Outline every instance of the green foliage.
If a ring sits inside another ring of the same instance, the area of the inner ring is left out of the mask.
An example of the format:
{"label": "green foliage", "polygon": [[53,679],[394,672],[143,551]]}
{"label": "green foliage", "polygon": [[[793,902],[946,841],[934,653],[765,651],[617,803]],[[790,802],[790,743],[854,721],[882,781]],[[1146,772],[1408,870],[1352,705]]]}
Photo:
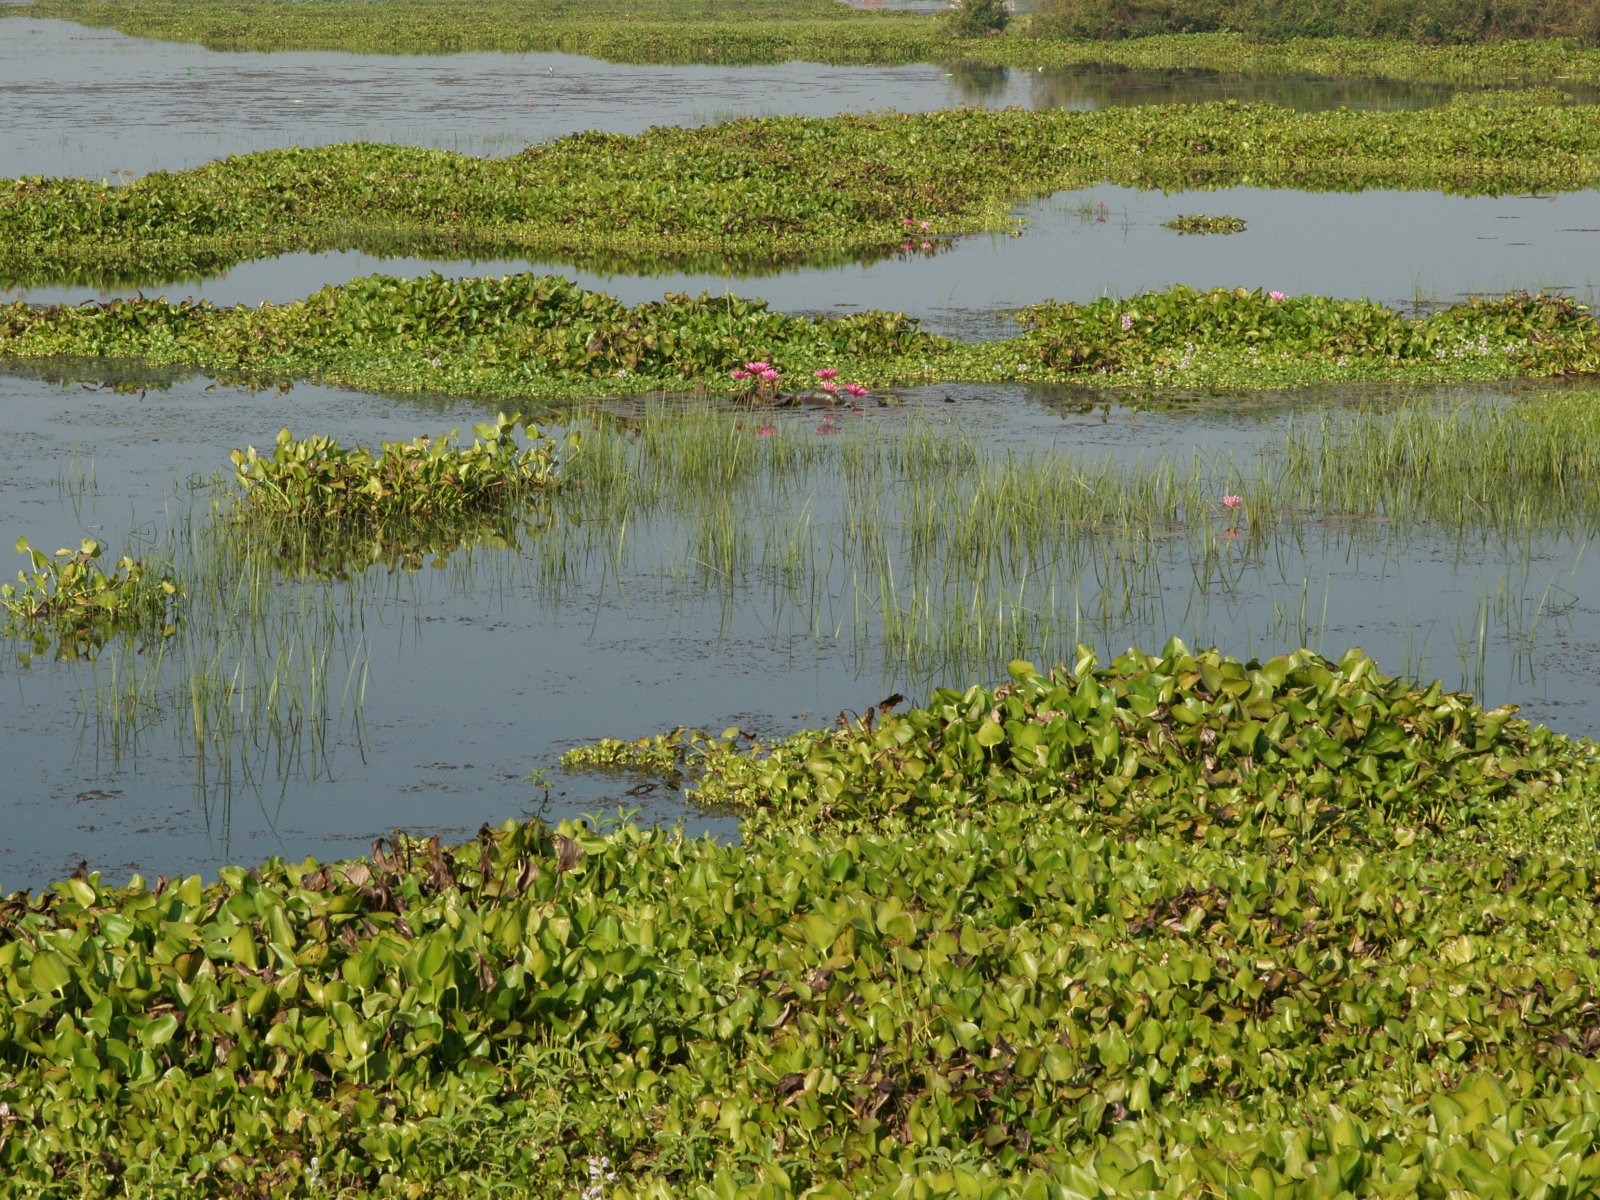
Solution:
{"label": "green foliage", "polygon": [[[475,439],[469,447],[459,447],[456,430],[436,441],[424,435],[407,442],[387,442],[376,455],[363,446],[348,450],[324,435],[295,441],[287,428],[280,431],[271,457],[261,457],[254,447],[232,451],[231,458],[249,511],[279,519],[367,527],[397,522],[444,521],[481,510],[499,508],[552,483],[555,473],[554,439],[502,412],[495,421],[474,426]],[[518,445],[519,432],[530,444]]]}
{"label": "green foliage", "polygon": [[1571,38],[1590,46],[1600,43],[1600,14],[1587,0],[1499,0],[1491,4],[1471,0],[1208,0],[1043,0],[1031,28],[1035,35],[1082,38],[1124,38],[1177,33],[1199,33],[1227,30],[1267,40],[1303,37],[1384,38],[1434,44],[1467,44],[1541,38]]}
{"label": "green foliage", "polygon": [[0,307],[0,355],[22,359],[98,356],[197,366],[258,380],[309,378],[375,390],[447,392],[488,396],[571,396],[701,387],[734,390],[731,373],[752,360],[769,361],[791,380],[825,368],[874,384],[936,380],[1065,378],[1092,372],[1140,383],[1175,384],[1206,380],[1233,386],[1271,386],[1339,378],[1462,379],[1593,373],[1600,369],[1600,326],[1571,298],[1516,293],[1495,301],[1472,300],[1415,320],[1374,302],[1268,295],[1244,289],[1199,291],[1182,286],[1121,300],[1037,305],[1017,314],[1028,333],[1002,341],[965,345],[928,334],[901,314],[866,312],[831,318],[794,317],[772,312],[759,299],[673,295],[631,307],[557,277],[523,275],[489,280],[363,278],[286,305],[229,308],[134,299],[103,305]]}
{"label": "green foliage", "polygon": [[[288,574],[338,578],[381,562],[391,569],[418,570],[429,555],[438,567],[463,543],[516,546],[521,536],[538,533],[548,514],[528,511],[528,500],[557,483],[555,440],[515,416],[500,414],[495,421],[475,426],[473,444],[461,448],[455,430],[437,441],[425,435],[406,442],[385,442],[377,454],[363,447],[347,449],[323,435],[295,441],[287,428],[280,432],[272,455],[264,457],[251,447],[230,454],[242,495],[239,519],[266,526],[276,565]],[[567,436],[568,451],[579,449],[576,434]]]}
{"label": "green foliage", "polygon": [[[600,0],[576,10],[567,0],[493,0],[465,7],[447,0],[208,0],[34,0],[25,13],[0,5],[0,15],[54,17],[223,50],[339,50],[383,54],[560,51],[622,62],[751,64],[802,61],[878,65],[947,61],[952,49],[943,18],[890,11],[862,12],[830,0],[736,4],[723,0]],[[1594,46],[1600,12],[1579,0],[1503,0],[1488,6],[1453,0],[1342,0],[1329,4],[1232,0],[1223,10],[1189,0],[1062,0],[1011,27],[1037,36],[973,37],[959,48],[963,61],[1030,68],[1085,63],[1158,65],[1399,79],[1448,78],[1476,84],[1513,78],[1539,82],[1600,77],[1600,57],[1544,35],[1552,30]],[[1245,44],[1235,35],[1146,36],[1159,29],[1250,29],[1254,37],[1286,37],[1294,30],[1316,34],[1279,44]],[[1466,46],[1427,46],[1405,38],[1440,39],[1473,28],[1490,37],[1542,38],[1518,43],[1478,41]],[[1344,46],[1332,48],[1329,30],[1368,31],[1381,27],[1392,33],[1341,38]],[[1117,41],[1068,41],[1062,37],[1121,38]]]}
{"label": "green foliage", "polygon": [[[276,253],[342,248],[451,257],[536,257],[610,269],[707,267],[739,273],[855,257],[871,260],[900,252],[907,222],[931,221],[943,236],[1011,226],[1006,210],[1031,197],[1108,182],[1142,189],[1248,185],[1318,190],[1393,188],[1472,193],[1573,190],[1600,185],[1600,133],[1586,108],[1570,104],[1450,105],[1418,112],[1294,112],[1279,106],[1226,103],[1101,110],[983,111],[740,120],[706,129],[657,128],[635,137],[580,133],[497,161],[433,150],[363,144],[259,152],[113,186],[85,180],[30,178],[0,183],[0,282],[36,284],[76,280],[153,282]],[[17,319],[0,319],[0,341]]]}
{"label": "green foliage", "polygon": [[1105,299],[1088,304],[1050,303],[1022,310],[1017,317],[1030,331],[1018,342],[1050,372],[1130,373],[1155,379],[1190,369],[1207,356],[1266,367],[1274,361],[1319,359],[1347,366],[1354,362],[1401,368],[1409,364],[1498,364],[1532,374],[1593,373],[1600,370],[1600,329],[1583,306],[1566,297],[1514,293],[1498,301],[1474,300],[1413,320],[1373,301],[1285,296],[1240,288],[1199,291],[1180,286],[1124,301]]}
{"label": "green foliage", "polygon": [[953,0],[950,10],[944,17],[944,30],[952,36],[963,38],[981,38],[1002,32],[1010,22],[1011,14],[1003,0]]}
{"label": "green foliage", "polygon": [[[1596,752],[1457,695],[1388,678],[1357,652],[1334,664],[1304,652],[1253,663],[1173,645],[1042,675],[1021,662],[1000,687],[936,691],[926,703],[761,748],[700,738],[700,789],[751,810],[740,847],[639,829],[507,824],[457,848],[395,835],[358,863],[284,865],[113,889],[91,874],[0,904],[0,1096],[6,1121],[0,1156],[12,1195],[571,1195],[608,1175],[607,1194],[819,1194],[1323,1195],[1584,1194],[1600,1183],[1596,1005],[1594,841],[1579,819],[1596,786]],[[1532,854],[1505,851],[1507,815],[1527,816],[1547,834]],[[671,737],[644,744],[647,760],[678,767]]]}
{"label": "green foliage", "polygon": [[57,659],[91,658],[115,633],[127,632],[150,637],[170,636],[175,630],[176,608],[184,589],[168,574],[128,556],[121,557],[109,573],[98,563],[105,551],[99,540],[84,539],[77,550],[62,548],[51,557],[33,548],[24,536],[16,541],[15,550],[27,558],[30,566],[19,572],[16,584],[0,585],[0,603],[8,617],[3,636],[23,638],[29,645],[22,659],[48,652],[53,644]]}
{"label": "green foliage", "polygon": [[1202,235],[1211,234],[1231,235],[1243,231],[1246,227],[1246,223],[1243,219],[1228,215],[1213,216],[1181,214],[1163,223],[1163,227],[1184,234]]}

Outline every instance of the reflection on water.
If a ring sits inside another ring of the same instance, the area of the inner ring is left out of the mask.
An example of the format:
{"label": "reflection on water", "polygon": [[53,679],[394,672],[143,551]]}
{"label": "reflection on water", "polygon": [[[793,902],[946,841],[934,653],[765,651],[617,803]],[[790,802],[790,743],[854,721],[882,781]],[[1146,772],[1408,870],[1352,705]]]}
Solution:
{"label": "reflection on water", "polygon": [[473,54],[393,57],[329,52],[226,53],[20,15],[0,24],[0,174],[120,178],[188,167],[229,155],[264,149],[362,140],[417,145],[492,156],[512,154],[527,144],[586,130],[633,134],[657,124],[698,125],[747,116],[786,115],[821,116],[877,110],[925,111],[962,105],[1091,108],[1122,104],[1236,99],[1269,100],[1308,109],[1349,107],[1411,109],[1443,102],[1452,91],[1442,86],[1300,78],[1248,79],[1201,72],[1128,71],[1091,67],[1035,71],[917,65],[891,68],[827,66],[803,63],[750,67],[625,65],[560,54]]}
{"label": "reflection on water", "polygon": [[[575,742],[690,723],[775,734],[825,723],[894,689],[921,697],[931,684],[998,676],[1015,647],[977,642],[984,625],[955,625],[918,665],[884,640],[883,594],[861,545],[863,503],[872,504],[890,555],[909,554],[900,531],[917,513],[907,488],[930,480],[891,473],[863,493],[859,451],[912,427],[973,447],[1127,464],[1201,456],[1218,492],[1282,437],[1291,417],[1389,393],[1345,389],[1194,404],[1171,412],[1135,411],[1090,390],[992,387],[914,389],[895,407],[843,413],[727,413],[721,443],[761,456],[789,446],[799,466],[777,479],[698,494],[678,487],[607,516],[576,491],[521,553],[459,551],[437,570],[370,570],[349,581],[282,581],[271,603],[291,611],[306,600],[336,615],[328,649],[336,694],[358,667],[367,683],[357,732],[338,693],[310,764],[280,730],[240,744],[241,761],[224,798],[196,755],[186,711],[152,699],[134,748],[115,755],[93,710],[113,663],[0,665],[0,754],[8,765],[7,802],[0,812],[0,890],[40,885],[85,859],[112,878],[215,870],[222,862],[355,853],[393,826],[460,834],[530,809],[539,796],[522,778]],[[1047,661],[1083,639],[1107,653],[1177,634],[1241,654],[1276,652],[1304,642],[1331,654],[1361,644],[1386,667],[1477,685],[1488,702],[1514,701],[1571,733],[1600,733],[1587,699],[1600,646],[1600,556],[1585,553],[1586,534],[1535,535],[1519,546],[1400,533],[1357,516],[1316,522],[1262,545],[1216,541],[1202,517],[1178,523],[1128,579],[1126,547],[1103,558],[1091,529],[1064,535],[1056,561],[1011,592],[1027,618],[1047,621],[1026,652]],[[206,515],[206,496],[172,480],[219,470],[233,446],[269,444],[280,425],[366,443],[467,426],[483,415],[470,406],[378,398],[307,386],[272,395],[146,375],[134,392],[0,375],[0,428],[13,452],[0,486],[0,525],[51,546],[91,534],[117,546]],[[551,817],[636,805],[616,781],[554,775]],[[1530,388],[1407,394],[1470,403]],[[674,805],[645,818],[678,819]]]}
{"label": "reflection on water", "polygon": [[[960,239],[948,253],[911,253],[883,262],[800,269],[748,279],[732,272],[631,275],[516,259],[469,262],[387,258],[356,252],[293,255],[243,264],[205,281],[143,286],[144,294],[208,299],[217,304],[288,302],[324,286],[371,274],[498,275],[532,270],[568,274],[587,287],[609,292],[629,304],[658,299],[667,291],[760,296],[778,310],[794,312],[856,308],[903,312],[921,318],[931,330],[981,338],[1005,336],[1009,327],[993,313],[1049,299],[1089,301],[1108,294],[1125,296],[1172,286],[1241,286],[1299,294],[1375,299],[1402,309],[1521,289],[1569,294],[1592,304],[1600,286],[1600,191],[1537,196],[1463,197],[1421,192],[1310,193],[1245,188],[1164,194],[1106,187],[1052,197],[1025,207],[1022,237],[978,235]],[[1239,215],[1247,230],[1229,237],[1180,236],[1161,224],[1177,214],[1198,213]],[[56,303],[135,294],[139,289],[80,286],[0,290],[0,298]]]}

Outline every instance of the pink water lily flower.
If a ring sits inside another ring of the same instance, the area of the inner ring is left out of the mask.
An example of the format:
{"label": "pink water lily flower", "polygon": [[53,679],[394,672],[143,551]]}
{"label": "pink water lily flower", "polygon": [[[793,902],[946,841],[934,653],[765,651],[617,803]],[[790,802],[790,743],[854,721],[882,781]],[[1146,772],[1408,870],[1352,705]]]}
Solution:
{"label": "pink water lily flower", "polygon": [[913,219],[906,217],[902,219],[904,227],[911,228],[914,224]]}
{"label": "pink water lily flower", "polygon": [[759,374],[765,371],[772,369],[772,364],[765,361],[754,361],[745,363],[745,370],[753,374]]}
{"label": "pink water lily flower", "polygon": [[923,230],[931,230],[931,222],[926,220],[920,222],[920,228]]}
{"label": "pink water lily flower", "polygon": [[751,372],[744,369],[735,368],[730,373],[732,379],[739,380],[746,379],[751,377]]}
{"label": "pink water lily flower", "polygon": [[1241,496],[1233,494],[1229,494],[1223,496],[1221,501],[1224,507],[1232,511],[1242,505],[1243,501]]}
{"label": "pink water lily flower", "polygon": [[1280,302],[1286,299],[1285,294],[1280,291],[1274,290],[1269,292],[1269,299],[1273,301]]}
{"label": "pink water lily flower", "polygon": [[839,373],[838,369],[832,368],[817,369],[814,374],[817,379],[826,381],[835,379]]}
{"label": "pink water lily flower", "polygon": [[844,386],[844,391],[851,397],[857,399],[870,395],[869,389],[858,383],[852,383]]}
{"label": "pink water lily flower", "polygon": [[773,368],[770,367],[760,372],[760,376],[764,381],[775,382],[780,379],[780,372]]}

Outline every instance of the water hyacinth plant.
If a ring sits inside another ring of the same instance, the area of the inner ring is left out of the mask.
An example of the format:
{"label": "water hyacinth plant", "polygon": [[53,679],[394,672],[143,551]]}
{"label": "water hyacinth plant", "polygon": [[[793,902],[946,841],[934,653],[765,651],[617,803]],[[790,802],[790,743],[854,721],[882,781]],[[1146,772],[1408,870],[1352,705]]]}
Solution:
{"label": "water hyacinth plant", "polygon": [[1489,379],[1600,372],[1600,325],[1572,297],[1515,293],[1496,299],[1474,299],[1416,318],[1371,301],[1181,286],[1123,299],[1034,305],[1016,314],[1026,332],[1015,338],[969,344],[927,333],[903,314],[875,312],[816,318],[773,313],[760,299],[678,295],[630,306],[559,277],[524,275],[474,279],[370,277],[322,290],[300,302],[226,308],[142,299],[76,307],[0,305],[0,357],[105,356],[197,365],[245,380],[306,378],[375,390],[556,398],[693,389],[728,382],[750,397],[778,395],[783,372],[840,371],[809,386],[809,393],[850,394],[844,373],[880,384],[1102,376],[1129,383],[1273,387],[1335,379]]}
{"label": "water hyacinth plant", "polygon": [[1492,194],[1589,189],[1600,183],[1600,137],[1584,106],[1530,102],[1492,110],[1457,104],[1419,112],[1299,113],[1269,104],[1208,104],[1115,108],[1092,112],[965,109],[918,114],[746,119],[701,129],[656,128],[632,138],[585,132],[499,159],[368,143],[252,153],[178,172],[158,172],[119,186],[77,179],[0,180],[0,284],[177,280],[271,254],[335,249],[459,258],[530,257],[608,272],[662,273],[704,268],[750,275],[793,266],[884,258],[935,239],[911,213],[937,212],[939,242],[968,232],[1013,230],[1012,208],[1031,198],[1108,183],[1145,189],[1244,186],[1315,190],[1400,189]]}
{"label": "water hyacinth plant", "polygon": [[1164,228],[1170,229],[1182,235],[1204,235],[1213,234],[1230,235],[1244,231],[1247,223],[1241,218],[1228,215],[1214,216],[1181,214],[1162,223]]}
{"label": "water hyacinth plant", "polygon": [[53,648],[57,658],[91,658],[112,635],[123,632],[149,637],[172,636],[184,590],[169,572],[128,556],[121,557],[109,571],[100,565],[105,547],[96,539],[84,539],[76,550],[62,547],[52,557],[32,547],[24,536],[16,541],[15,550],[27,558],[29,566],[18,573],[17,582],[0,585],[0,604],[8,617],[3,636],[20,638],[28,648],[19,652],[24,662]]}
{"label": "water hyacinth plant", "polygon": [[[253,447],[233,451],[231,457],[248,512],[278,519],[368,528],[392,522],[425,521],[438,522],[497,508],[552,484],[556,468],[555,441],[517,417],[500,413],[495,421],[476,425],[472,445],[460,447],[456,430],[436,441],[425,435],[408,442],[385,442],[377,454],[363,447],[347,449],[323,435],[295,441],[288,429],[280,431],[273,454],[264,458]],[[568,438],[569,449],[576,449],[576,438]]]}

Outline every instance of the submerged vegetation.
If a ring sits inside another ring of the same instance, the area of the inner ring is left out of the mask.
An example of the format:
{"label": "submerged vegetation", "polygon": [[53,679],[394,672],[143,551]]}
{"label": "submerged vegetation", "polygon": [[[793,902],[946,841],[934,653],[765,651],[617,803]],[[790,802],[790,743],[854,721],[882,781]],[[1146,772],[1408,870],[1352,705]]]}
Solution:
{"label": "submerged vegetation", "polygon": [[766,748],[716,741],[695,765],[703,792],[741,801],[754,814],[738,847],[637,828],[507,824],[457,848],[395,835],[358,862],[283,864],[115,889],[88,874],[0,907],[0,1100],[6,1105],[0,1160],[17,1194],[366,1195],[676,1195],[732,1188],[765,1196],[951,1194],[1368,1197],[1512,1192],[1576,1198],[1597,1186],[1595,1072],[1594,750],[1442,690],[1388,678],[1357,652],[1332,663],[1307,653],[1246,662],[1173,645],[1044,674],[1019,661],[1001,687],[935,691],[924,705],[867,715]]}
{"label": "submerged vegetation", "polygon": [[1582,305],[1566,297],[1516,294],[1497,300],[1471,300],[1420,318],[1408,318],[1381,304],[1235,289],[1198,291],[1181,286],[1128,299],[1037,305],[1017,314],[1026,331],[1016,338],[972,345],[928,334],[903,315],[873,312],[812,319],[773,313],[759,299],[677,295],[631,307],[557,277],[528,275],[454,280],[435,275],[412,280],[376,276],[325,288],[302,302],[231,308],[143,299],[74,306],[0,305],[0,357],[19,359],[89,355],[199,368],[260,379],[308,378],[374,390],[445,392],[470,395],[567,397],[672,390],[747,390],[754,385],[734,374],[753,362],[800,379],[828,370],[871,384],[964,380],[1095,378],[1106,382],[1271,386],[1331,379],[1489,379],[1600,372],[1600,328]]}
{"label": "submerged vegetation", "polygon": [[493,161],[444,151],[366,144],[257,152],[174,173],[157,172],[123,185],[32,177],[0,184],[0,283],[166,281],[245,260],[295,251],[351,248],[453,257],[525,256],[661,272],[715,260],[732,273],[810,262],[817,255],[889,256],[901,250],[907,220],[942,240],[963,232],[1012,228],[1008,210],[1028,198],[1105,183],[1145,188],[1251,186],[1327,190],[1386,188],[1472,193],[1576,190],[1600,185],[1600,128],[1584,106],[1546,104],[1541,92],[1493,110],[1468,102],[1420,112],[1296,112],[1273,105],[1222,103],[1083,111],[963,110],[915,114],[737,120],[705,129],[656,128],[634,137],[585,132]]}

